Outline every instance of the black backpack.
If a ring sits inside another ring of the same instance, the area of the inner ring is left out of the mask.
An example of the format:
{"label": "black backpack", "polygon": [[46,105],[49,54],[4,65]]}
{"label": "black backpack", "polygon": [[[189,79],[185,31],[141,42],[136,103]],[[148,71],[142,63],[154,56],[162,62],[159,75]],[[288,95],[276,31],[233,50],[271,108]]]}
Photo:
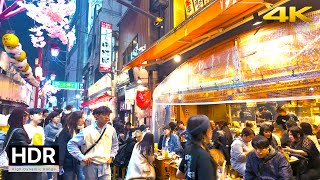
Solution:
{"label": "black backpack", "polygon": [[131,156],[135,143],[135,141],[130,141],[120,146],[120,147],[117,154],[114,159],[113,164],[118,167],[124,167],[128,166]]}
{"label": "black backpack", "polygon": [[60,124],[61,122],[62,126],[63,128],[67,122],[68,118],[71,116],[72,112],[68,114],[67,114],[63,112],[62,115]]}

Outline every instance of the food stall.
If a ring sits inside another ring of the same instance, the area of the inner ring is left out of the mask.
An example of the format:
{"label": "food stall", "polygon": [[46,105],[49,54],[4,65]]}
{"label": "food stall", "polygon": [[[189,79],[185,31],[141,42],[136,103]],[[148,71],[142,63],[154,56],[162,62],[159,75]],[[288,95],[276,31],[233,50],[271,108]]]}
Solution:
{"label": "food stall", "polygon": [[258,107],[265,106],[276,116],[275,108],[282,106],[286,107],[288,111],[294,112],[300,120],[312,123],[318,119],[320,103],[320,71],[318,50],[320,43],[320,11],[316,11],[306,14],[313,21],[309,23],[300,22],[292,23],[272,23],[235,36],[213,46],[204,51],[199,53],[176,69],[160,83],[153,93],[153,119],[152,130],[156,137],[159,133],[159,125],[164,124],[172,119],[179,120],[186,122],[189,116],[196,114],[204,114],[214,121],[222,120],[233,121],[239,121],[239,114],[243,106],[248,113],[249,120],[254,120]]}

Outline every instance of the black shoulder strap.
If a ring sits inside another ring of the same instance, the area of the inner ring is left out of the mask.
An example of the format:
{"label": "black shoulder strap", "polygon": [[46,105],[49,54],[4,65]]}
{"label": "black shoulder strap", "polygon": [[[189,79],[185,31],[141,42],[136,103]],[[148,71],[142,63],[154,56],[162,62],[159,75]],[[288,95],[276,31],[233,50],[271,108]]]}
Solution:
{"label": "black shoulder strap", "polygon": [[85,155],[98,143],[102,137],[104,133],[107,128],[108,127],[106,127],[101,134],[98,140],[88,149],[84,152],[84,156]]}

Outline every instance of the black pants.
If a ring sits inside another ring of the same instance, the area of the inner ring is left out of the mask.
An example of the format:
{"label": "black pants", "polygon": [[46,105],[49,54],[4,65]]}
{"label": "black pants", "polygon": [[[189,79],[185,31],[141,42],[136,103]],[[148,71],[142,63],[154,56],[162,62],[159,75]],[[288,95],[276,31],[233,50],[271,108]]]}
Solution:
{"label": "black pants", "polygon": [[42,180],[42,173],[34,172],[27,172],[19,173],[21,172],[14,173],[3,170],[2,173],[2,179],[5,180],[30,180],[28,179],[33,180]]}

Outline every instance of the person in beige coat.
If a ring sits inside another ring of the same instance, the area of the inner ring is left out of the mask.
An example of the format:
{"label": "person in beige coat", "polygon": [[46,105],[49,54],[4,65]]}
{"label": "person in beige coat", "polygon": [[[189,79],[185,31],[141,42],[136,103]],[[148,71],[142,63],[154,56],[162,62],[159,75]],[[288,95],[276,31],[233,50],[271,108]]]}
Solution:
{"label": "person in beige coat", "polygon": [[130,160],[128,167],[127,174],[125,179],[127,180],[141,178],[153,180],[155,179],[155,170],[153,166],[154,156],[153,157],[154,151],[154,138],[153,134],[149,133],[146,133],[143,137],[142,141],[139,142],[135,144]]}

